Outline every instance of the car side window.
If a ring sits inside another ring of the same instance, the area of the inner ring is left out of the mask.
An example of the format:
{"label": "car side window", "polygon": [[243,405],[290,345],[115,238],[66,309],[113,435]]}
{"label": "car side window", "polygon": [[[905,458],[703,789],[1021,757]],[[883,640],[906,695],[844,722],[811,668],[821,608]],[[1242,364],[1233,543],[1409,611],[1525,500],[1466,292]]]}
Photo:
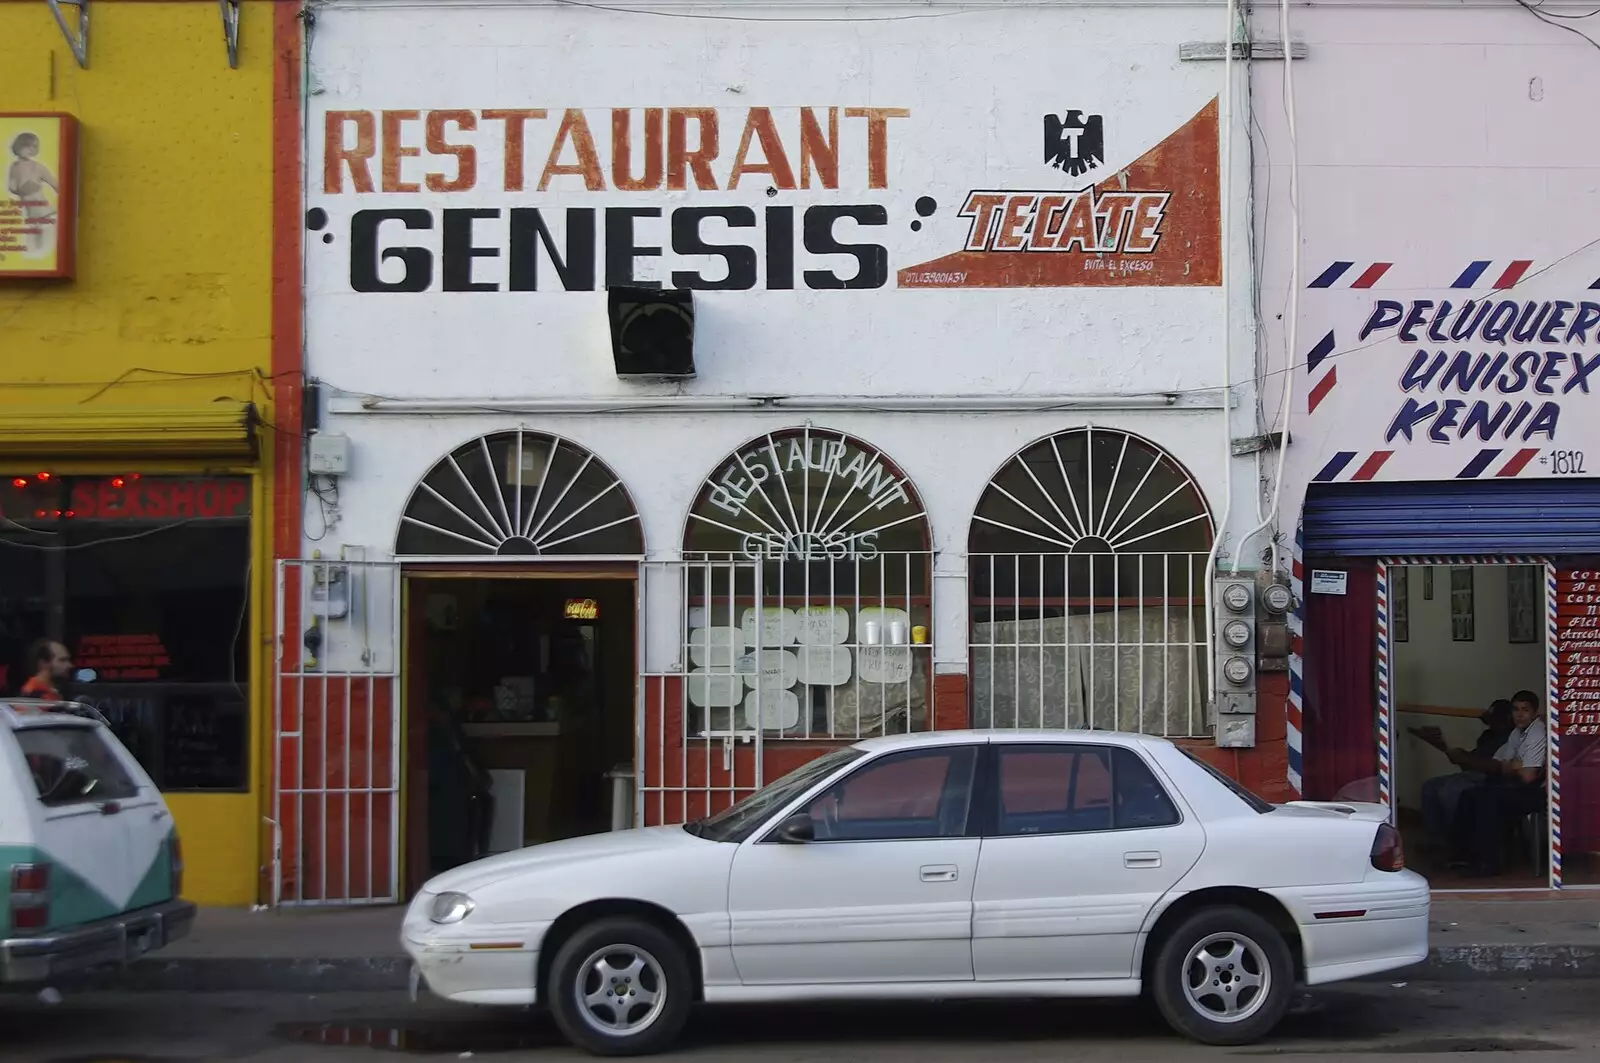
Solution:
{"label": "car side window", "polygon": [[1178,810],[1142,759],[1131,750],[1107,746],[1051,744],[1037,746],[996,744],[996,819],[994,833],[998,836],[1073,833],[1172,825],[1180,821]]}
{"label": "car side window", "polygon": [[901,840],[965,836],[978,750],[973,746],[952,746],[890,754],[867,762],[808,805],[817,841]]}
{"label": "car side window", "polygon": [[1145,760],[1131,749],[1117,748],[1114,754],[1114,789],[1115,793],[1114,824],[1117,829],[1133,829],[1176,825],[1182,820],[1178,809]]}

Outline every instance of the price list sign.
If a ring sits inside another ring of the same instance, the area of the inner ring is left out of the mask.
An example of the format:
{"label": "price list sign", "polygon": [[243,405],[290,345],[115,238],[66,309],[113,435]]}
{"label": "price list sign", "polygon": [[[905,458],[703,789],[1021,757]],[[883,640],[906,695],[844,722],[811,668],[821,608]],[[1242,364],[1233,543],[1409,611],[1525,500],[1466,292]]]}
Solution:
{"label": "price list sign", "polygon": [[1557,572],[1558,684],[1561,730],[1563,736],[1600,736],[1600,569],[1564,569]]}

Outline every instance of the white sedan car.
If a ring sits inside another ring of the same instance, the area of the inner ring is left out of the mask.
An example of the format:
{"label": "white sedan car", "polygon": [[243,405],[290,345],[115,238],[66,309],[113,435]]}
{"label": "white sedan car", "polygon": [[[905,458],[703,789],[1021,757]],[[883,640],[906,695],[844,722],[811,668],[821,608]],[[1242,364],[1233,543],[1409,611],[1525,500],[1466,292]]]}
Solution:
{"label": "white sedan car", "polygon": [[1400,842],[1381,805],[1266,803],[1164,739],[1104,732],[951,731],[873,739],[829,752],[721,813],[690,824],[623,831],[541,845],[464,865],[430,880],[409,907],[401,934],[419,983],[451,1001],[493,1005],[546,1004],[567,1039],[597,1055],[639,1055],[663,1050],[677,1038],[693,1003],[884,999],[1127,997],[1148,993],[1172,1027],[1204,1043],[1232,1045],[1257,1041],[1278,1024],[1298,984],[1316,985],[1411,965],[1427,956],[1430,891],[1425,878],[1405,869]]}

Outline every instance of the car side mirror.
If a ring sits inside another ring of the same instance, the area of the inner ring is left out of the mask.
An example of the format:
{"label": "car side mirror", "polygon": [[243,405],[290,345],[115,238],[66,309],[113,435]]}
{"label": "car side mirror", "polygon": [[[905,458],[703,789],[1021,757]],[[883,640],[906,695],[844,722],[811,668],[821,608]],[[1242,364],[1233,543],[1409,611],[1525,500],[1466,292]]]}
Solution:
{"label": "car side mirror", "polygon": [[787,817],[780,825],[775,833],[776,840],[781,844],[805,844],[815,840],[815,829],[810,813],[800,812]]}

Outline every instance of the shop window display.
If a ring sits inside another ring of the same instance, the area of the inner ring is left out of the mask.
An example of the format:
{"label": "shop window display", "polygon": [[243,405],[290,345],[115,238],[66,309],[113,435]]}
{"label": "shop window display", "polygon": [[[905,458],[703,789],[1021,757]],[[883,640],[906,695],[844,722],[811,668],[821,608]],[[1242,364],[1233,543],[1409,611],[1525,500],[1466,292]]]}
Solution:
{"label": "shop window display", "polygon": [[708,477],[691,509],[685,533],[683,597],[687,604],[687,732],[691,735],[761,732],[772,738],[851,738],[928,728],[931,675],[931,556],[926,515],[913,485],[884,454],[863,441],[823,429],[805,428],[759,436],[727,459]]}
{"label": "shop window display", "polygon": [[37,639],[49,637],[66,645],[77,669],[94,672],[93,681],[68,684],[63,694],[94,704],[164,791],[240,791],[249,785],[249,586],[251,577],[250,480],[244,477],[164,477],[152,476],[60,477],[38,472],[9,474],[0,485],[0,689],[15,696],[29,676],[28,647]]}

